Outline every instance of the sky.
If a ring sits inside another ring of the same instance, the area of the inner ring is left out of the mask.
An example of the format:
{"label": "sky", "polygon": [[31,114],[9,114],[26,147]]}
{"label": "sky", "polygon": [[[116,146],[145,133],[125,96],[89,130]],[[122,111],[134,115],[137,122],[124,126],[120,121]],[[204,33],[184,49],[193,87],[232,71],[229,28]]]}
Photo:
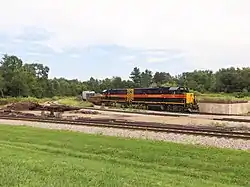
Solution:
{"label": "sky", "polygon": [[0,18],[0,49],[1,55],[6,54],[19,56],[25,63],[39,62],[50,67],[50,77],[64,77],[70,79],[86,80],[91,77],[102,78],[117,76],[127,79],[133,68],[138,67],[142,70],[149,69],[153,71],[162,71],[169,72],[174,75],[187,71],[192,71],[196,69],[210,69],[215,71],[221,68],[226,68],[231,66],[240,67],[250,66],[250,0],[244,0],[127,0],[47,0],[0,0],[1,5]]}

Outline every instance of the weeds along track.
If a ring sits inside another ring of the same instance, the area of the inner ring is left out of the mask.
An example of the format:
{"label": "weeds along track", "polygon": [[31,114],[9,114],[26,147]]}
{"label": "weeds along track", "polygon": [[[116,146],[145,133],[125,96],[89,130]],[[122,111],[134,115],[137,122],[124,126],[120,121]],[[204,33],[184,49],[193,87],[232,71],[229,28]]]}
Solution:
{"label": "weeds along track", "polygon": [[220,127],[202,126],[186,125],[164,124],[148,122],[136,122],[120,120],[110,119],[94,119],[80,118],[73,120],[56,118],[40,117],[15,116],[2,115],[1,114],[0,119],[11,120],[29,121],[34,122],[52,123],[61,124],[76,125],[83,126],[100,127],[126,129],[135,130],[152,131],[157,132],[174,133],[194,135],[210,136],[215,137],[221,137],[228,138],[241,139],[250,140],[250,130],[243,132],[238,129],[230,127]]}

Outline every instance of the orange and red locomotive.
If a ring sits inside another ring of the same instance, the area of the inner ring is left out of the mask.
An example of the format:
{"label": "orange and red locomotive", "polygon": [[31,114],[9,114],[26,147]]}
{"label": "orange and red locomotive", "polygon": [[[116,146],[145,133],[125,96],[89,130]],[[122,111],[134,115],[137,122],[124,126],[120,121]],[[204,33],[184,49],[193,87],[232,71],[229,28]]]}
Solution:
{"label": "orange and red locomotive", "polygon": [[137,105],[146,107],[151,106],[161,106],[162,110],[169,111],[181,112],[198,110],[198,104],[196,99],[194,93],[189,92],[189,89],[185,87],[160,87],[156,88],[141,88],[119,89],[112,89],[104,90],[100,96],[94,96],[90,98],[90,101],[94,103],[94,104],[111,105],[118,103],[124,106]]}

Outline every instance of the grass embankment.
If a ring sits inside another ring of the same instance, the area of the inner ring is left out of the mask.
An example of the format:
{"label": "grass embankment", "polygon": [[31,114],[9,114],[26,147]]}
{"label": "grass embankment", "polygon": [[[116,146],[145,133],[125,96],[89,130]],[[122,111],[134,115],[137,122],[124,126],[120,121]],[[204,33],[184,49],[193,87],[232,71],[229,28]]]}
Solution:
{"label": "grass embankment", "polygon": [[1,106],[12,103],[21,102],[33,102],[42,104],[43,103],[49,101],[55,101],[59,103],[59,104],[63,104],[72,106],[87,107],[91,107],[94,105],[91,103],[83,101],[80,99],[76,97],[60,97],[54,96],[56,97],[48,98],[43,98],[25,97],[16,97],[0,98],[0,106]]}
{"label": "grass embankment", "polygon": [[82,100],[77,98],[78,97],[66,97],[59,99],[56,101],[60,104],[69,105],[69,106],[84,107],[93,107],[93,104],[89,102],[83,101]]}
{"label": "grass embankment", "polygon": [[220,93],[216,94],[214,93],[206,94],[202,94],[196,93],[198,101],[198,102],[203,103],[245,103],[249,101],[250,101],[250,97],[237,98],[237,97],[231,94]]}
{"label": "grass embankment", "polygon": [[0,125],[0,186],[70,186],[134,186],[171,186],[200,187],[223,186],[227,187],[234,186],[249,186],[250,172],[250,153],[248,152],[207,148],[199,148],[192,146],[171,143],[157,142],[142,140],[133,140],[95,135],[89,135],[81,133],[40,129],[28,127],[21,127]]}
{"label": "grass embankment", "polygon": [[57,99],[53,98],[43,98],[27,97],[9,97],[5,98],[0,98],[0,105],[4,105],[12,103],[21,102],[32,102],[43,103],[47,101],[52,101]]}

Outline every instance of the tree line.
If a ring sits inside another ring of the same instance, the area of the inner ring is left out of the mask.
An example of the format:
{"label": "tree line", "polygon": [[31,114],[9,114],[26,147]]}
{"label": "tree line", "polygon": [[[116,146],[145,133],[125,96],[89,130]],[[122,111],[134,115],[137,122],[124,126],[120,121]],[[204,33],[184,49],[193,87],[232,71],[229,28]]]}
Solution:
{"label": "tree line", "polygon": [[93,90],[97,92],[110,88],[124,88],[147,87],[170,86],[185,86],[193,90],[201,93],[210,92],[216,93],[220,92],[231,93],[240,93],[246,95],[250,92],[250,67],[242,68],[236,68],[232,67],[228,68],[223,68],[215,72],[208,70],[196,70],[192,72],[184,72],[178,75],[174,76],[166,72],[153,72],[147,69],[145,71],[141,71],[138,67],[135,67],[130,74],[129,80],[124,80],[120,77],[115,77],[99,80],[92,77],[86,81],[80,81],[76,79],[70,80],[63,78],[57,78],[49,79],[48,75],[50,68],[39,63],[25,63],[19,58],[17,56],[4,54],[0,62],[0,96],[3,97],[10,96],[14,97],[23,96],[25,97],[30,96],[40,98],[44,97],[63,96],[72,96],[79,95],[84,90]]}

